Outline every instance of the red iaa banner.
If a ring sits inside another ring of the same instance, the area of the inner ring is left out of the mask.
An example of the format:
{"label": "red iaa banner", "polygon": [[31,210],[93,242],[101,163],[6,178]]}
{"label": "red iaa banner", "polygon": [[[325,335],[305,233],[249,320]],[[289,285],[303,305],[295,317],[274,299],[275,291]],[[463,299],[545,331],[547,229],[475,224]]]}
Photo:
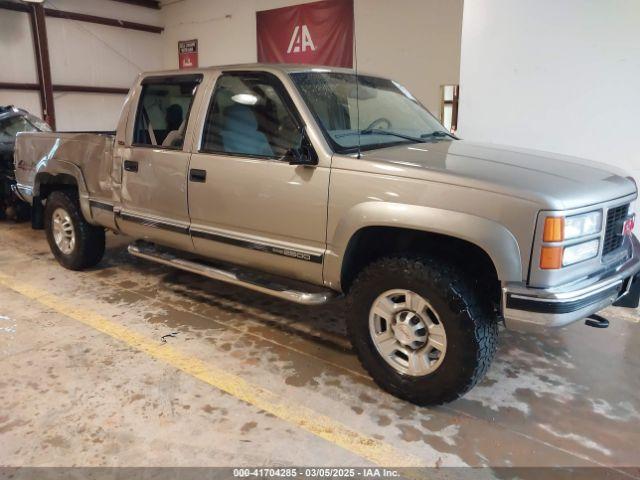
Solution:
{"label": "red iaa banner", "polygon": [[274,63],[299,63],[345,67],[352,67],[353,62],[354,13],[353,0],[325,0],[322,1],[257,12],[257,45],[259,62]]}

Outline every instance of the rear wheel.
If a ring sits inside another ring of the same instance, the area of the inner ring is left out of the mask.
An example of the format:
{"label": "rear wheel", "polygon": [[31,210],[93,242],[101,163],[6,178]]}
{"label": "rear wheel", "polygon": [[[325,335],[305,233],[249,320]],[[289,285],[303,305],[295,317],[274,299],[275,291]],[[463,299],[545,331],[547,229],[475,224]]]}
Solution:
{"label": "rear wheel", "polygon": [[54,191],[47,199],[45,213],[45,228],[48,242],[52,252],[60,264],[66,268],[73,270],[80,270],[94,266],[102,259],[105,248],[105,233],[103,228],[91,225],[83,217],[76,194],[69,191]]}
{"label": "rear wheel", "polygon": [[363,366],[382,388],[399,397],[419,405],[436,405],[454,400],[470,390],[485,374],[495,353],[497,344],[497,322],[488,302],[472,287],[473,283],[457,268],[434,259],[423,257],[391,257],[376,261],[363,270],[353,284],[348,296],[348,328],[355,349]]}

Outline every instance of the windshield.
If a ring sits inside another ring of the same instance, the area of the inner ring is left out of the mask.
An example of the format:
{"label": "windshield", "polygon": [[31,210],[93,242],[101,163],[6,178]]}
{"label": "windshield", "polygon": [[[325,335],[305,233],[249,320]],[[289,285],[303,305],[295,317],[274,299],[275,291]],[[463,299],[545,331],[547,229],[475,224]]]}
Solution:
{"label": "windshield", "polygon": [[[358,75],[358,84],[356,89],[356,74],[331,72],[311,72],[294,72],[291,75],[305,101],[320,124],[326,137],[336,152],[343,153],[356,151],[359,142],[363,150],[379,148],[402,143],[416,143],[434,139],[451,138],[451,136],[433,115],[429,112],[402,86],[391,80],[375,77]],[[359,98],[359,115],[356,107]]]}

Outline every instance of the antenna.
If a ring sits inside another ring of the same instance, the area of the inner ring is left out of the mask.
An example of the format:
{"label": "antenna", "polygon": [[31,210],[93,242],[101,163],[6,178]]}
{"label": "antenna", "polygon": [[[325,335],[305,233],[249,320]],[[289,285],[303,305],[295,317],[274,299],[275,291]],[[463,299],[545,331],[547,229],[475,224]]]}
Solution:
{"label": "antenna", "polygon": [[356,33],[355,10],[355,4],[354,2],[353,23],[354,47],[354,68],[355,72],[356,92],[356,96],[357,132],[357,159],[361,159],[361,136],[360,119],[359,96],[359,82],[358,71],[357,48],[357,37]]}

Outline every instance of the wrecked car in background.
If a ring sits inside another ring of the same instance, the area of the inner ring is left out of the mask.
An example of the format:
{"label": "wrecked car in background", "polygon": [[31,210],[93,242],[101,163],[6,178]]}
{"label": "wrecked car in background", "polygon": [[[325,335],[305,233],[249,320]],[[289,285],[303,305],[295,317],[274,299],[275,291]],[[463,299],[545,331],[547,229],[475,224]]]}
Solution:
{"label": "wrecked car in background", "polygon": [[14,152],[16,137],[19,132],[47,132],[51,130],[45,122],[24,110],[10,105],[8,106],[0,106],[0,219],[7,218],[17,220],[25,220],[29,218],[30,205],[20,200],[12,190],[15,184]]}

